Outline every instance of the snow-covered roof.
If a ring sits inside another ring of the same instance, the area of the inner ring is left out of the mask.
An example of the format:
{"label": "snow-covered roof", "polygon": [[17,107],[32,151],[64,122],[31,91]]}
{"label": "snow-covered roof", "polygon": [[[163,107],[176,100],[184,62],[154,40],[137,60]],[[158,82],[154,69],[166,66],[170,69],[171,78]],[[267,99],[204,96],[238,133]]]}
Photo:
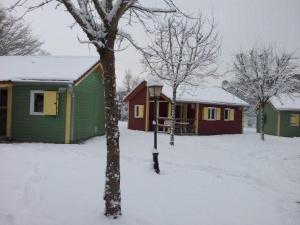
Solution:
{"label": "snow-covered roof", "polygon": [[294,93],[290,95],[284,94],[282,94],[278,97],[274,97],[270,98],[270,101],[271,103],[277,110],[282,111],[300,111],[300,93]]}
{"label": "snow-covered roof", "polygon": [[99,61],[99,57],[65,56],[0,56],[0,81],[10,81],[14,82],[19,81],[28,81],[51,82],[71,82],[76,80],[86,72],[94,65]]}
{"label": "snow-covered roof", "polygon": [[164,85],[160,80],[154,79],[150,79],[148,80],[147,81],[147,85],[148,87],[153,86],[164,86]]}
{"label": "snow-covered roof", "polygon": [[[192,87],[194,88],[182,89],[178,90],[176,98],[177,98],[177,102],[183,102],[204,103],[211,104],[228,105],[245,106],[249,106],[249,104],[232,94],[219,87]],[[141,83],[146,83],[147,86],[149,86],[148,80],[143,80],[134,88],[132,90],[128,95],[123,98],[124,101],[126,101],[133,97],[135,92],[137,88],[141,87]],[[170,101],[172,98],[172,88],[165,84],[162,89],[162,94],[166,96]]]}
{"label": "snow-covered roof", "polygon": [[[193,88],[182,89],[177,91],[177,95],[176,97],[178,102],[191,102],[206,103],[211,104],[232,105],[245,106],[249,106],[249,104],[232,94],[219,87],[191,87]],[[172,99],[172,88],[166,85],[165,84],[162,90],[162,93],[170,99]]]}

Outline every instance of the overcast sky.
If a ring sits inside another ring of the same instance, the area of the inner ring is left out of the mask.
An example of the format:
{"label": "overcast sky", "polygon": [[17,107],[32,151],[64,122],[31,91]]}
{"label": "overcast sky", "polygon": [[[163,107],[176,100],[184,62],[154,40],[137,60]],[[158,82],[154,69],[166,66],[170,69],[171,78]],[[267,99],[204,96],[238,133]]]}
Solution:
{"label": "overcast sky", "polygon": [[[192,13],[196,13],[200,11],[209,18],[213,12],[215,20],[218,25],[217,28],[222,38],[222,54],[220,58],[221,68],[221,73],[232,62],[233,54],[242,49],[248,49],[255,45],[274,45],[281,50],[294,51],[300,57],[300,0],[175,0],[175,3],[186,12]],[[63,9],[54,9],[54,5],[51,5],[35,11],[27,15],[24,19],[27,23],[31,24],[34,34],[46,43],[42,47],[51,53],[51,55],[82,55],[86,56],[93,55],[97,55],[93,46],[79,43],[77,37],[84,39],[84,35],[78,27],[70,30],[73,20]],[[131,47],[120,53],[117,53],[116,64],[118,82],[120,83],[126,69],[130,69],[133,73],[138,75],[142,73],[143,69],[140,63],[141,56]],[[130,29],[138,42],[141,46],[147,42],[147,36],[139,26]],[[0,0],[1,4],[7,6],[17,0]],[[158,0],[150,0],[153,2],[158,2]],[[15,13],[20,15],[20,12]]]}

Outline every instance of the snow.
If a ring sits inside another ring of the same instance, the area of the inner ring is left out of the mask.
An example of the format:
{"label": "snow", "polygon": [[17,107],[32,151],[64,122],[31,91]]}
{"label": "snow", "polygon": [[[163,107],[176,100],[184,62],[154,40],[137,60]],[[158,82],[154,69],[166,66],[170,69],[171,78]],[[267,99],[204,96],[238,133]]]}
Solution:
{"label": "snow", "polygon": [[273,96],[270,100],[271,103],[277,110],[282,111],[288,111],[286,110],[293,111],[300,111],[300,93],[295,93],[291,94],[281,94],[281,95],[277,97]]}
{"label": "snow", "polygon": [[[177,97],[176,95],[177,102],[189,102],[200,103],[215,104],[226,105],[245,106],[249,106],[249,104],[234,95],[219,87],[203,87],[199,86],[197,87],[179,88],[177,91]],[[161,83],[163,81],[148,79],[142,81],[125,96],[123,100],[130,96],[134,91],[141,83],[146,82],[148,87],[154,85],[163,85],[162,94],[171,100],[173,95],[172,88],[168,85]]]}
{"label": "snow", "polygon": [[[112,22],[112,19],[116,16],[117,12],[119,9],[121,5],[122,1],[123,0],[117,0],[113,5],[112,9],[110,11],[107,16],[107,20],[110,22]],[[129,4],[131,4],[130,1]]]}
{"label": "snow", "polygon": [[89,69],[99,61],[99,57],[95,57],[57,56],[0,56],[0,81],[41,81],[58,82],[56,81],[72,82],[74,81],[84,74]]}
{"label": "snow", "polygon": [[[189,102],[208,103],[212,104],[231,105],[245,106],[249,106],[249,104],[232,94],[219,87],[192,87],[188,89],[186,89],[178,90],[177,95],[176,97],[178,102]],[[162,91],[168,98],[172,99],[172,88],[166,85],[165,84]]]}
{"label": "snow", "polygon": [[152,152],[153,133],[126,130],[126,123],[121,123],[121,183],[123,216],[117,220],[110,220],[103,216],[104,208],[103,196],[106,155],[105,146],[105,137],[98,137],[90,140],[84,144],[74,145],[42,144],[25,143],[0,145],[0,225],[61,225],[65,224],[78,225],[181,225],[185,224],[192,225],[298,225],[300,220],[300,138],[289,138],[266,136],[266,141],[262,142],[253,130],[246,130],[243,135],[196,136],[176,136],[175,147],[168,146],[169,136],[165,134],[158,134],[158,145],[161,174],[157,175],[152,168]]}
{"label": "snow", "polygon": [[[177,102],[186,102],[207,103],[211,104],[232,105],[245,106],[249,106],[249,104],[232,94],[219,87],[200,87],[202,86],[195,87],[191,87],[183,86],[183,88],[177,90],[177,97],[176,95]],[[162,93],[170,99],[172,99],[173,95],[173,91],[171,87],[170,86],[165,84],[162,89]],[[147,86],[151,86],[152,84],[156,82],[160,84],[161,86],[161,81],[151,80],[147,80]]]}
{"label": "snow", "polygon": [[163,84],[161,80],[157,79],[150,79],[147,81],[147,85],[148,87],[155,86],[163,86]]}

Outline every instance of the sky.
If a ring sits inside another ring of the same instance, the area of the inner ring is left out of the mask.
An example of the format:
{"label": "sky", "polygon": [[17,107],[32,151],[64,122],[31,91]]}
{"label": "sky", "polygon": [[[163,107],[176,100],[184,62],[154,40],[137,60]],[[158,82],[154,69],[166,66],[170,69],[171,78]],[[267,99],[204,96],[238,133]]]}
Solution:
{"label": "sky", "polygon": [[[184,12],[197,14],[200,11],[206,18],[211,18],[212,14],[217,25],[217,29],[222,41],[222,53],[219,59],[220,68],[219,73],[223,74],[232,63],[234,54],[241,50],[246,50],[255,46],[267,46],[272,45],[282,51],[293,51],[296,55],[300,57],[300,0],[173,0]],[[48,51],[52,55],[64,55],[95,56],[97,54],[93,46],[79,43],[78,39],[85,40],[85,36],[78,26],[71,29],[71,25],[75,22],[62,6],[56,10],[53,4],[30,13],[25,16],[24,21],[31,25],[34,34],[44,41],[43,48]],[[116,53],[116,65],[117,81],[120,85],[126,70],[131,70],[134,75],[142,76],[146,75],[140,62],[141,56],[132,46],[123,51]],[[146,45],[149,37],[139,25],[134,24],[134,27],[126,27],[141,46]],[[14,3],[17,0],[0,0],[2,5],[7,6]],[[151,0],[151,3],[157,7],[159,0]],[[23,9],[18,9],[14,14],[21,15]],[[222,79],[227,79],[227,76],[213,82],[218,85]],[[29,0],[35,3],[36,0]]]}

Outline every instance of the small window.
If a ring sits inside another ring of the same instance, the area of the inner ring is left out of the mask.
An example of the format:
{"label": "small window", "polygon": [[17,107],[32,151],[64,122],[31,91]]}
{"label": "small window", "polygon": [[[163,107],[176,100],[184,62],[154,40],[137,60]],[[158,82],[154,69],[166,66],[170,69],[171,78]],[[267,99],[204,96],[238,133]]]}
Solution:
{"label": "small window", "polygon": [[299,114],[297,114],[293,113],[292,115],[291,113],[290,120],[290,126],[297,127],[299,127],[299,123],[300,119],[299,116],[300,118]]}
{"label": "small window", "polygon": [[44,92],[42,91],[31,91],[30,102],[30,114],[33,115],[43,115],[44,113]]}
{"label": "small window", "polygon": [[144,106],[142,105],[135,105],[134,108],[134,118],[143,118],[144,116]]}
{"label": "small window", "polygon": [[226,108],[224,110],[224,120],[227,121],[230,119],[229,113],[230,115],[230,109]]}
{"label": "small window", "polygon": [[208,120],[216,120],[216,108],[208,108]]}
{"label": "small window", "polygon": [[234,109],[226,108],[224,110],[224,121],[234,121],[234,117],[235,111]]}
{"label": "small window", "polygon": [[49,91],[35,90],[30,92],[30,115],[36,115],[53,116],[58,115],[58,106],[59,96],[58,92],[54,91]]}

